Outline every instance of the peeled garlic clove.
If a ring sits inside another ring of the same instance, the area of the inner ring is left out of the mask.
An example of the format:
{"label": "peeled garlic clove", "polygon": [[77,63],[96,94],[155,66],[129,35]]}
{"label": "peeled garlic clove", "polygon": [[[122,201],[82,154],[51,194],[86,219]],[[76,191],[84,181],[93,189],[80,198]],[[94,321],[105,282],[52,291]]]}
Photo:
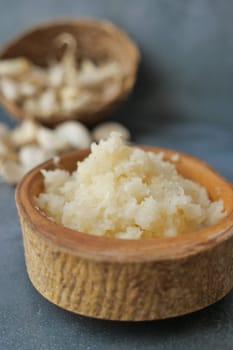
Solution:
{"label": "peeled garlic clove", "polygon": [[44,150],[38,146],[34,145],[29,145],[27,146],[23,146],[19,151],[19,159],[23,166],[26,171],[30,170],[41,163],[42,163],[50,158],[51,158],[55,155],[51,152],[49,152]]}
{"label": "peeled garlic clove", "polygon": [[26,72],[29,68],[30,67],[30,63],[27,59],[22,57],[17,57],[19,58],[8,59],[0,60],[0,75],[2,75],[12,77],[17,77],[22,74]]}
{"label": "peeled garlic clove", "polygon": [[0,81],[0,90],[4,97],[9,100],[12,101],[17,101],[20,97],[20,93],[18,83],[11,79],[7,78],[2,78]]}
{"label": "peeled garlic clove", "polygon": [[27,82],[23,82],[19,84],[19,91],[21,96],[26,97],[30,97],[36,94],[37,92],[37,88],[32,84]]}
{"label": "peeled garlic clove", "polygon": [[33,64],[32,63],[29,71],[25,73],[24,78],[24,80],[33,85],[38,89],[45,88],[47,85],[47,70]]}
{"label": "peeled garlic clove", "polygon": [[38,103],[36,98],[29,98],[25,100],[22,105],[23,110],[28,113],[28,114],[33,116],[37,115],[39,110],[38,105]]}
{"label": "peeled garlic clove", "polygon": [[116,122],[106,122],[101,124],[100,124],[96,127],[93,129],[92,134],[93,139],[97,142],[98,142],[103,139],[107,139],[111,133],[112,132],[117,132],[121,134],[123,140],[128,141],[130,138],[130,133],[128,129],[121,124]]}
{"label": "peeled garlic clove", "polygon": [[73,86],[65,86],[61,88],[59,92],[60,94],[60,98],[65,101],[66,100],[77,99],[80,92],[78,88]]}
{"label": "peeled garlic clove", "polygon": [[25,171],[23,167],[17,161],[7,160],[2,161],[4,162],[0,162],[0,177],[2,177],[4,181],[10,184],[15,184],[19,182],[25,173]]}
{"label": "peeled garlic clove", "polygon": [[77,47],[77,43],[75,38],[72,34],[68,33],[62,33],[55,39],[57,46],[60,46],[67,45],[60,63],[63,69],[64,73],[64,82],[68,85],[72,85],[76,83],[76,77],[78,73],[77,66],[76,53]]}
{"label": "peeled garlic clove", "polygon": [[37,133],[39,128],[38,124],[31,120],[24,120],[21,125],[15,128],[12,132],[10,136],[11,143],[16,147],[19,147],[36,141]]}
{"label": "peeled garlic clove", "polygon": [[37,141],[40,146],[45,150],[57,152],[55,151],[63,151],[67,149],[69,147],[65,138],[59,135],[54,131],[50,130],[46,128],[40,128],[40,129],[37,134]]}
{"label": "peeled garlic clove", "polygon": [[66,114],[69,114],[73,112],[77,112],[81,110],[84,110],[92,101],[93,103],[93,94],[92,94],[88,92],[83,92],[79,94],[78,94],[76,98],[77,99],[69,99],[65,98],[61,100],[61,107],[62,111]]}
{"label": "peeled garlic clove", "polygon": [[91,137],[90,133],[86,127],[82,124],[78,122],[70,121],[69,122],[65,122],[59,125],[56,129],[56,134],[65,139],[68,144],[73,147],[79,149],[84,149],[89,147],[91,143]]}
{"label": "peeled garlic clove", "polygon": [[63,84],[64,76],[64,70],[61,64],[59,63],[58,63],[50,66],[48,70],[48,78],[47,76],[48,81],[48,85],[52,87],[58,87],[62,85]]}
{"label": "peeled garlic clove", "polygon": [[116,62],[112,62],[99,67],[93,65],[92,69],[89,63],[87,69],[84,64],[84,69],[80,71],[77,81],[78,85],[85,87],[95,87],[100,84],[102,84],[105,80],[110,79],[121,79],[123,74],[121,66],[117,63]]}
{"label": "peeled garlic clove", "polygon": [[55,91],[51,89],[47,89],[42,93],[38,99],[38,114],[45,117],[48,117],[57,113],[58,111],[58,107],[56,99],[56,95]]}

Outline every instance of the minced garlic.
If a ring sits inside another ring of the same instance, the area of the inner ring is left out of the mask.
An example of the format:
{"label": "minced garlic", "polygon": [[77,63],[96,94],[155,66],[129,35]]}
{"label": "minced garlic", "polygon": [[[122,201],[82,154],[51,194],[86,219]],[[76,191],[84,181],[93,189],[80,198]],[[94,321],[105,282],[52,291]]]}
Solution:
{"label": "minced garlic", "polygon": [[211,202],[204,187],[178,174],[175,165],[170,162],[163,160],[163,153],[156,154],[125,145],[118,133],[113,133],[106,141],[102,141],[97,145],[92,143],[90,155],[84,160],[78,163],[77,170],[71,174],[66,171],[58,169],[53,171],[42,170],[44,178],[45,192],[40,194],[36,200],[36,205],[58,223],[73,229],[98,236],[105,236],[126,239],[132,239],[156,237],[169,237],[190,232],[214,224],[225,215],[222,200]]}

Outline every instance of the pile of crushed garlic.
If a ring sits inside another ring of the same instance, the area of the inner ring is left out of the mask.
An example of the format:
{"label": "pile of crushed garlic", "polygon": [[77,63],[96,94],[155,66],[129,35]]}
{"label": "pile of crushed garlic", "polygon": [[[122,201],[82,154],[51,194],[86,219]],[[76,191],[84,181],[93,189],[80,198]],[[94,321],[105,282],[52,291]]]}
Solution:
{"label": "pile of crushed garlic", "polygon": [[33,168],[43,162],[49,159],[57,156],[66,151],[73,149],[84,149],[89,147],[92,141],[98,142],[102,139],[106,139],[112,131],[118,131],[126,141],[130,139],[130,132],[122,125],[115,122],[106,122],[98,125],[90,132],[82,123],[75,121],[68,121],[60,124],[54,129],[46,128],[32,120],[25,120],[20,125],[13,129],[9,129],[6,124],[0,123],[0,180],[12,184],[18,183],[24,175]]}
{"label": "pile of crushed garlic", "polygon": [[[24,57],[19,57],[11,59],[0,60],[0,92],[6,99],[15,103],[22,108],[27,115],[31,117],[38,117],[48,119],[59,116],[68,117],[73,114],[82,111],[82,112],[105,101],[113,98],[119,93],[124,75],[122,66],[116,62],[107,62],[101,65],[97,65],[89,59],[84,59],[78,65],[76,56],[77,42],[71,34],[63,33],[56,38],[55,43],[60,46],[65,44],[66,48],[60,61],[55,60],[48,63],[48,67],[41,67],[33,63]],[[111,85],[105,86],[111,81]]]}

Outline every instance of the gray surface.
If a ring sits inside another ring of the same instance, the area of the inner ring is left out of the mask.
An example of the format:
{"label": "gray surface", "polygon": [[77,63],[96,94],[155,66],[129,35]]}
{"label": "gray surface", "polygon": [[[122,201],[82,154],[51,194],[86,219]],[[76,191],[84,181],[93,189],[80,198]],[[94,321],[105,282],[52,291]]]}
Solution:
{"label": "gray surface", "polygon": [[[10,38],[19,31],[36,22],[57,16],[74,15],[105,17],[113,20],[127,29],[139,43],[143,53],[143,58],[137,86],[130,100],[113,118],[124,122],[132,131],[135,142],[171,147],[200,157],[212,164],[222,175],[233,181],[233,97],[233,20],[233,1],[181,0],[177,1],[157,0],[121,0],[115,1],[101,0],[93,1],[53,0],[28,1],[0,0],[0,44]],[[14,202],[14,188],[0,183],[0,350],[51,350],[138,349],[233,349],[233,292],[215,305],[197,313],[176,319],[136,324],[100,321],[77,316],[59,309],[46,301],[37,293],[28,280],[25,269],[21,235]],[[1,109],[0,119],[14,124]]]}

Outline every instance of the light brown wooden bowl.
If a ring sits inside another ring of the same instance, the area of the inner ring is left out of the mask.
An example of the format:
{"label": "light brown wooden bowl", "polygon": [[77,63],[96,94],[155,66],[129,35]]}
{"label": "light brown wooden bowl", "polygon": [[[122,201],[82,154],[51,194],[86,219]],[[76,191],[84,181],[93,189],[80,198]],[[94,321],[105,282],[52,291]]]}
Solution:
{"label": "light brown wooden bowl", "polygon": [[[90,19],[68,19],[66,20],[59,20],[36,26],[14,39],[3,48],[0,53],[0,59],[19,57],[24,56],[36,64],[42,66],[46,66],[50,60],[55,58],[60,59],[64,49],[58,48],[54,45],[54,39],[60,34],[65,32],[73,35],[77,41],[77,60],[81,60],[88,58],[98,63],[104,62],[107,60],[112,60],[121,64],[125,73],[120,92],[95,105],[90,105],[88,110],[73,114],[68,117],[55,116],[49,120],[38,115],[35,119],[48,126],[53,126],[65,120],[73,119],[77,119],[87,124],[93,124],[110,114],[115,108],[119,106],[129,93],[135,82],[140,54],[136,44],[129,38],[127,34],[109,22]],[[7,110],[16,118],[20,120],[27,118],[33,118],[34,116],[27,113],[17,104],[10,101],[0,94],[0,101]]]}
{"label": "light brown wooden bowl", "polygon": [[[208,228],[173,238],[134,240],[127,240],[99,237],[75,231],[64,227],[51,221],[34,206],[33,198],[43,190],[43,180],[40,169],[54,169],[58,167],[71,171],[75,170],[77,161],[85,158],[89,154],[89,150],[71,152],[62,156],[59,164],[49,161],[39,166],[26,175],[16,189],[16,201],[22,228],[24,243],[27,270],[31,281],[37,290],[48,300],[65,309],[79,314],[103,319],[135,321],[161,319],[186,314],[203,308],[223,298],[233,287],[233,191],[231,185],[218,175],[202,161],[180,153],[180,160],[176,163],[178,171],[184,176],[205,186],[212,200],[223,199],[227,216],[218,223]],[[157,148],[143,148],[151,152],[164,151],[167,160],[176,152]]]}

